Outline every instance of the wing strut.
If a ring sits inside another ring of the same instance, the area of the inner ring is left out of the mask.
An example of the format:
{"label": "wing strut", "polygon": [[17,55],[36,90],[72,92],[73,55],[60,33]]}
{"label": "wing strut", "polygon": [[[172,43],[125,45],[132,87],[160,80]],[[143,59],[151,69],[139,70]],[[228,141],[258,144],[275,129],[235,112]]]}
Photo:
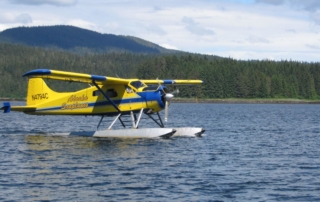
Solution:
{"label": "wing strut", "polygon": [[113,101],[109,98],[105,92],[103,92],[103,90],[96,84],[95,80],[92,80],[93,83],[97,88],[104,96],[113,106],[120,114],[121,112],[121,111]]}

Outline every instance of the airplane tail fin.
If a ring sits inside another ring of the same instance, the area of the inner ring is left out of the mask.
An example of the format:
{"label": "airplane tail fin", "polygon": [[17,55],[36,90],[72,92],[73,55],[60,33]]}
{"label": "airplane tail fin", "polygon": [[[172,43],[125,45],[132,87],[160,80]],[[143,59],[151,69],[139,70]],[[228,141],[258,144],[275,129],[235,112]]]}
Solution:
{"label": "airplane tail fin", "polygon": [[36,110],[37,106],[38,105],[45,102],[50,101],[50,99],[56,98],[62,95],[62,93],[59,93],[54,91],[50,89],[42,78],[30,78],[28,84],[26,106],[11,106],[9,102],[5,102],[4,101],[3,106],[0,110],[4,110],[4,113],[9,113],[10,111],[31,112]]}
{"label": "airplane tail fin", "polygon": [[27,106],[34,105],[36,105],[44,102],[49,101],[50,98],[55,96],[58,93],[50,89],[42,78],[30,78],[28,83],[27,98],[26,102]]}

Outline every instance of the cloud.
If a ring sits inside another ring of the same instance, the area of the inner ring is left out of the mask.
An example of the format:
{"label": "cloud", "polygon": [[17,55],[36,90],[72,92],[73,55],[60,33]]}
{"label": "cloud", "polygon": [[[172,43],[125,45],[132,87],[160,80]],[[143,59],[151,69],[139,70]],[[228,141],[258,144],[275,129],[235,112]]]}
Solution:
{"label": "cloud", "polygon": [[151,25],[146,27],[147,31],[148,31],[154,34],[160,35],[162,36],[167,34],[160,26],[156,25]]}
{"label": "cloud", "polygon": [[302,8],[309,11],[315,11],[319,9],[320,9],[320,1],[318,0],[288,0],[289,3],[293,6],[300,8]]}
{"label": "cloud", "polygon": [[318,0],[255,0],[256,3],[261,3],[270,4],[276,6],[284,5],[288,5],[298,10],[302,10],[301,9],[306,11],[309,12],[309,17],[315,24],[320,25],[320,1]]}
{"label": "cloud", "polygon": [[211,30],[201,26],[200,24],[195,22],[192,18],[187,17],[183,17],[182,22],[186,24],[185,28],[192,33],[196,35],[204,36],[205,35],[214,35],[215,33],[215,32]]}
{"label": "cloud", "polygon": [[76,4],[77,0],[11,0],[11,3],[17,4],[32,5],[41,5],[45,4],[57,6],[68,6]]}
{"label": "cloud", "polygon": [[178,0],[174,1],[166,0],[156,0],[152,1],[144,0],[138,1],[126,0],[7,0],[0,0],[0,30],[20,26],[65,25],[72,25],[104,33],[135,36],[171,49],[179,49],[184,51],[217,55],[242,59],[256,59],[271,58],[278,60],[290,58],[305,61],[319,61],[319,49],[315,49],[320,45],[319,37],[320,29],[320,1],[302,0],[229,0],[225,1],[219,0],[214,1],[210,0]]}
{"label": "cloud", "polygon": [[294,29],[287,29],[284,31],[292,33],[296,33],[296,30]]}
{"label": "cloud", "polygon": [[284,3],[284,0],[256,0],[257,3],[262,3],[276,5],[280,5]]}
{"label": "cloud", "polygon": [[168,49],[179,50],[177,47],[167,44],[160,44],[160,46],[165,48]]}
{"label": "cloud", "polygon": [[163,9],[161,7],[155,6],[153,7],[153,11],[158,12],[158,11],[162,11]]}
{"label": "cloud", "polygon": [[96,24],[83,20],[79,19],[72,19],[74,20],[69,20],[65,23],[68,25],[70,25],[83,28],[86,29],[92,30],[96,30],[97,28]]}
{"label": "cloud", "polygon": [[320,25],[320,11],[316,11],[318,12],[315,12],[310,15],[312,20],[318,25]]}
{"label": "cloud", "polygon": [[0,13],[0,23],[8,24],[17,23],[25,24],[32,23],[32,18],[29,14],[25,14],[15,15],[11,13]]}
{"label": "cloud", "polygon": [[320,46],[319,45],[307,44],[306,43],[306,47],[312,49],[316,50],[320,50]]}
{"label": "cloud", "polygon": [[16,17],[16,21],[24,24],[32,23],[32,19],[30,15],[26,14],[22,14]]}
{"label": "cloud", "polygon": [[320,1],[318,0],[255,0],[256,3],[262,3],[274,5],[278,6],[281,5],[286,4],[286,3],[292,6],[292,7],[301,8],[308,11],[315,11],[320,9]]}
{"label": "cloud", "polygon": [[267,39],[262,37],[253,36],[249,36],[246,40],[248,42],[253,44],[260,43],[269,43],[271,42]]}

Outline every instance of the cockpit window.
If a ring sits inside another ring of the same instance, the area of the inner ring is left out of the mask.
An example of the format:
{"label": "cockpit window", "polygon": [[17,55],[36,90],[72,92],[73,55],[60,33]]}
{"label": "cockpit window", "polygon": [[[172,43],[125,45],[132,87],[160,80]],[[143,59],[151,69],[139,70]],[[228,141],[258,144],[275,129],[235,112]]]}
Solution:
{"label": "cockpit window", "polygon": [[133,81],[129,84],[132,86],[137,89],[138,89],[145,86],[145,84],[140,81]]}
{"label": "cockpit window", "polygon": [[147,86],[147,87],[142,90],[144,91],[156,91],[157,90],[159,86],[157,85],[150,85],[152,86]]}
{"label": "cockpit window", "polygon": [[126,92],[129,93],[133,93],[134,92],[131,87],[127,86],[125,86]]}

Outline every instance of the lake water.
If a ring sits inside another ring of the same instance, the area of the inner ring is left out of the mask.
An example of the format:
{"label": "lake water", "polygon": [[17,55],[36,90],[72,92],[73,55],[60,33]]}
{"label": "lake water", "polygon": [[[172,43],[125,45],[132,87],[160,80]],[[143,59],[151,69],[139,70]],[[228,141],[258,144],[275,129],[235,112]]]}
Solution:
{"label": "lake water", "polygon": [[320,201],[320,105],[288,104],[213,104],[171,103],[167,127],[192,126],[203,127],[207,130],[202,138],[140,139],[128,139],[80,137],[65,137],[48,135],[52,132],[62,132],[86,130],[95,130],[100,117],[50,116],[31,116],[20,113],[0,114],[0,201],[171,201],[175,200],[180,201]]}

